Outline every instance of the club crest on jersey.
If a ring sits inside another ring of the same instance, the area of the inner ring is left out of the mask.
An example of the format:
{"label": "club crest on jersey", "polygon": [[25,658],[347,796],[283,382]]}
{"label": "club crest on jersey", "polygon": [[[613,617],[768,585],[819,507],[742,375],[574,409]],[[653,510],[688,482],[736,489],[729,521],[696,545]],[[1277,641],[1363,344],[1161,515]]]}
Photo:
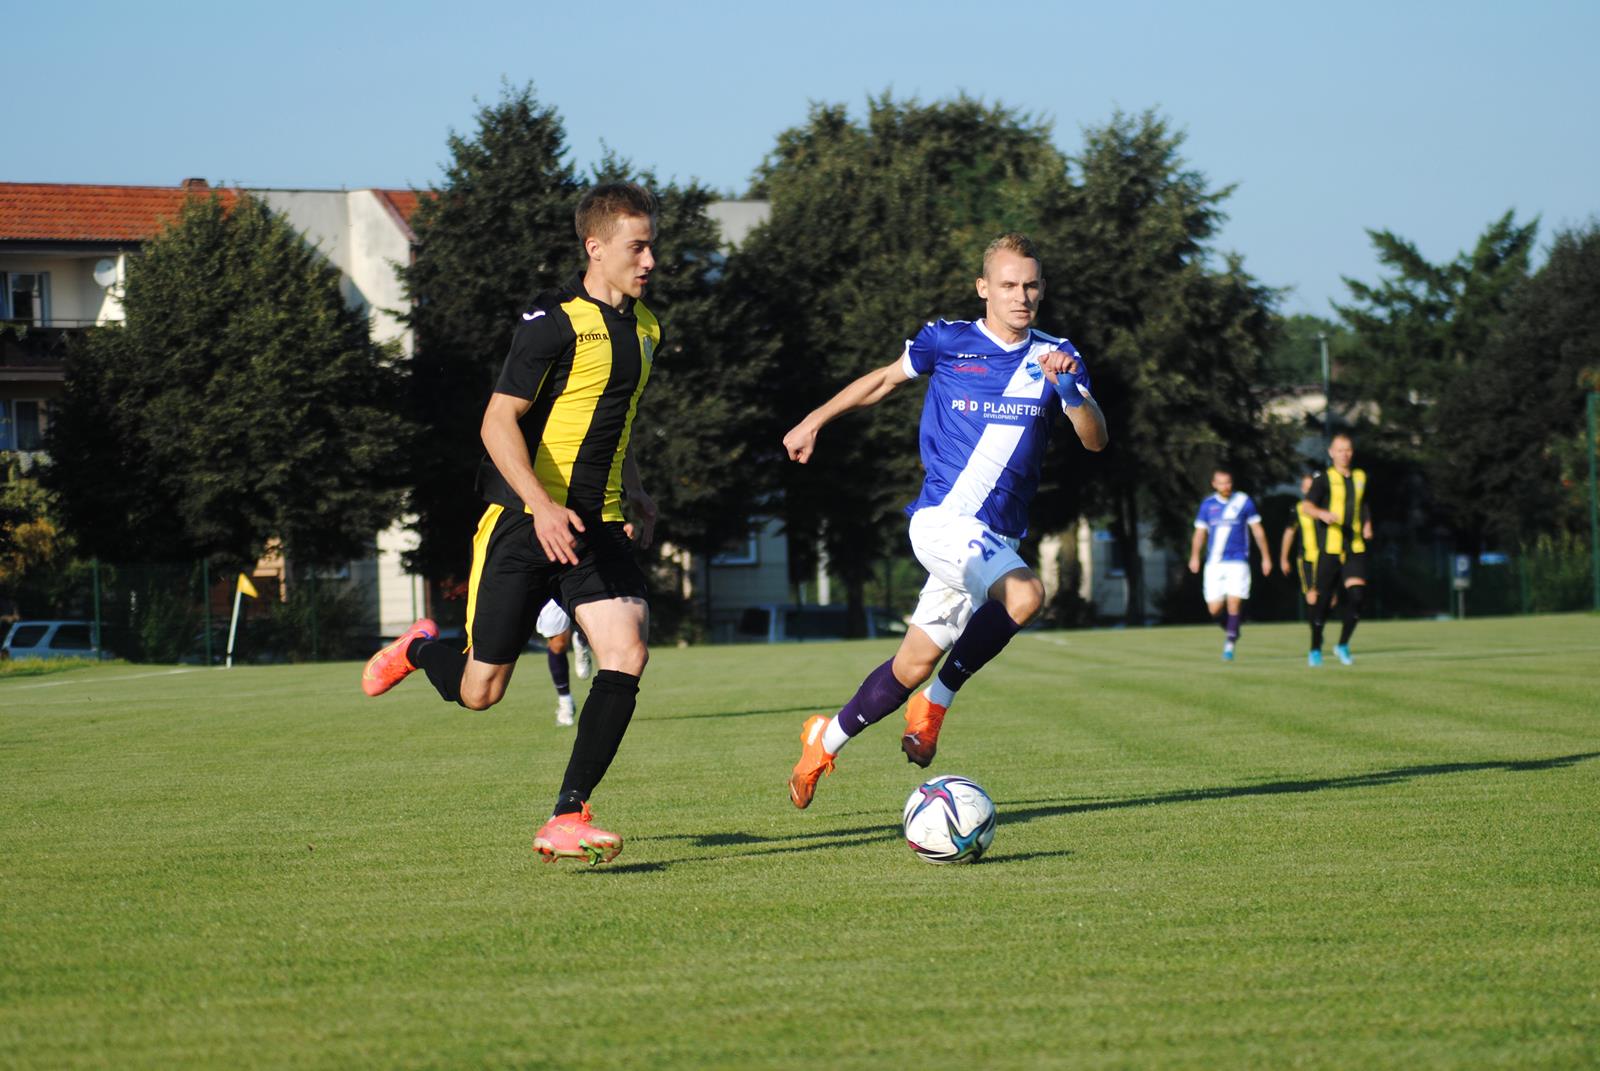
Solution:
{"label": "club crest on jersey", "polygon": [[648,361],[653,358],[653,352],[655,343],[653,338],[649,336],[643,336],[640,341],[641,352],[644,360]]}

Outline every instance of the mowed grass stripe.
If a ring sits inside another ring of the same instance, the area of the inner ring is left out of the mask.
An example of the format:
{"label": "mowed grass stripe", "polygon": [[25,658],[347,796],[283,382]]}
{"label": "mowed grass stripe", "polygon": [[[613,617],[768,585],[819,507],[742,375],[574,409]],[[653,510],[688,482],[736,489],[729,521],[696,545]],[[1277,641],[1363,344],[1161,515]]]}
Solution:
{"label": "mowed grass stripe", "polygon": [[[0,680],[0,1062],[10,1066],[233,1066],[872,1067],[936,1060],[987,1067],[1592,1065],[1600,1056],[1600,857],[1592,832],[1600,753],[1592,674],[1600,649],[1600,620],[1569,618],[1362,625],[1355,668],[1303,666],[1304,628],[1249,625],[1238,664],[1218,664],[1218,629],[1025,634],[961,696],[936,765],[976,776],[999,800],[1002,822],[992,857],[975,868],[928,868],[899,844],[898,806],[922,775],[898,753],[898,715],[850,746],[808,812],[793,811],[783,785],[806,713],[834,709],[894,646],[880,642],[657,652],[632,732],[595,805],[629,840],[622,858],[598,870],[545,867],[527,850],[533,827],[549,806],[572,738],[553,725],[553,697],[538,659],[523,665],[506,705],[482,715],[444,706],[419,679],[376,701],[359,696],[355,666],[251,667],[144,680],[98,680],[127,667],[71,671],[69,687],[22,692]],[[599,1036],[572,1030],[574,1006],[605,1025]],[[1338,681],[1324,701],[1307,684]]]}

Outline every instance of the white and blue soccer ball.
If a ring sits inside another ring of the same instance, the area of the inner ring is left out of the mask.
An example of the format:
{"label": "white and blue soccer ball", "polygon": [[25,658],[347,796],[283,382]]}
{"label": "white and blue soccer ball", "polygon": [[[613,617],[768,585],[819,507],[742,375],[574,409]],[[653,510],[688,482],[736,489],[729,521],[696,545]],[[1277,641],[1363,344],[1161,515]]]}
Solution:
{"label": "white and blue soccer ball", "polygon": [[911,793],[903,812],[903,827],[908,846],[924,861],[934,864],[977,862],[992,843],[997,822],[995,806],[982,787],[966,777],[942,775],[926,781]]}

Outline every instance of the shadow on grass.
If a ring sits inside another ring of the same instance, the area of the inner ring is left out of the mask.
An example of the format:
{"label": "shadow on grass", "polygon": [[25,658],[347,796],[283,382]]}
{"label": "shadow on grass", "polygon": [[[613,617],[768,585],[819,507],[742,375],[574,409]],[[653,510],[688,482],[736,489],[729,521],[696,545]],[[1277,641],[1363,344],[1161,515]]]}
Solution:
{"label": "shadow on grass", "polygon": [[1431,776],[1488,771],[1527,772],[1565,768],[1600,756],[1600,752],[1586,752],[1537,760],[1517,760],[1417,765],[1343,777],[1269,782],[1257,784],[1198,789],[1121,799],[1074,803],[1045,800],[1019,801],[1000,811],[1001,824],[1017,823],[1066,815],[1137,807],[1198,802],[1212,800],[1385,786]]}
{"label": "shadow on grass", "polygon": [[[1075,802],[1048,800],[1004,801],[998,811],[1001,826],[1064,816],[1139,807],[1202,802],[1237,798],[1388,786],[1426,777],[1493,771],[1518,773],[1562,769],[1600,757],[1600,752],[1585,752],[1542,759],[1422,764],[1341,777],[1275,781],[1256,784],[1214,787],[1109,800]],[[698,834],[671,834],[648,839],[655,841],[686,841],[696,849],[737,848],[740,854],[761,856],[846,848],[873,840],[898,841],[904,836],[899,824],[875,823],[834,828],[770,838],[739,831]],[[678,863],[710,861],[724,857],[718,854],[611,867],[608,872],[656,872]],[[1016,862],[1072,855],[1071,851],[1001,854],[986,862]]]}

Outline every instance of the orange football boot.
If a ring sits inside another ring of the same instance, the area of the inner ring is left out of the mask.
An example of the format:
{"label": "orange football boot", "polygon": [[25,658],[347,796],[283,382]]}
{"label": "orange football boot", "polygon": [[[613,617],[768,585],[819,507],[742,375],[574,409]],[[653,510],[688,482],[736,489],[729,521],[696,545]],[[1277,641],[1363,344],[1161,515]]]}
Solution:
{"label": "orange football boot", "polygon": [[908,701],[905,714],[907,729],[902,738],[902,747],[908,761],[924,768],[930,765],[936,753],[938,736],[947,712],[947,707],[932,703],[928,698],[925,691],[918,691]]}
{"label": "orange football boot", "polygon": [[533,846],[548,863],[564,858],[586,858],[591,866],[610,861],[622,850],[623,843],[620,835],[592,826],[592,813],[586,801],[580,811],[551,817],[536,833]]}
{"label": "orange football boot", "polygon": [[381,649],[368,660],[362,674],[362,690],[369,696],[377,696],[392,688],[416,669],[407,656],[407,650],[410,643],[417,638],[436,639],[439,633],[438,626],[430,619],[424,618],[417,621],[395,641]]}
{"label": "orange football boot", "polygon": [[825,773],[832,773],[836,756],[825,751],[822,743],[824,732],[831,719],[824,715],[817,715],[808,719],[804,724],[801,737],[803,747],[802,756],[795,766],[789,780],[789,788],[792,801],[797,808],[804,809],[810,804],[820,777]]}

